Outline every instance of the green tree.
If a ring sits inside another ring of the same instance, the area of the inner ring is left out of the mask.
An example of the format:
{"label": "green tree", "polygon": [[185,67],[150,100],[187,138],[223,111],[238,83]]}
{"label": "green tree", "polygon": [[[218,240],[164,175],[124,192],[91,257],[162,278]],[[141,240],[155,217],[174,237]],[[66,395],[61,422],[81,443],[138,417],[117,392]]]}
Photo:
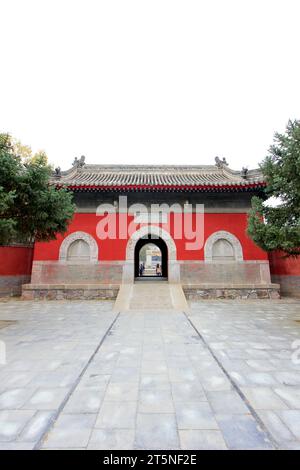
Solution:
{"label": "green tree", "polygon": [[298,256],[300,253],[300,120],[290,121],[287,126],[285,134],[275,133],[274,142],[270,148],[268,154],[261,164],[260,167],[265,178],[267,185],[265,191],[266,198],[274,197],[278,199],[278,204],[272,206],[262,199],[257,197],[252,198],[252,208],[249,215],[247,232],[256,244],[266,251],[281,250],[288,256]]}
{"label": "green tree", "polygon": [[63,233],[67,230],[68,224],[73,216],[75,207],[72,202],[72,193],[62,189],[57,189],[49,184],[49,178],[52,172],[44,152],[40,152],[34,155],[27,149],[20,152],[20,143],[16,147],[8,134],[0,134],[0,244],[8,244],[15,241],[24,241],[28,242],[39,241],[47,241],[56,238],[56,233]]}

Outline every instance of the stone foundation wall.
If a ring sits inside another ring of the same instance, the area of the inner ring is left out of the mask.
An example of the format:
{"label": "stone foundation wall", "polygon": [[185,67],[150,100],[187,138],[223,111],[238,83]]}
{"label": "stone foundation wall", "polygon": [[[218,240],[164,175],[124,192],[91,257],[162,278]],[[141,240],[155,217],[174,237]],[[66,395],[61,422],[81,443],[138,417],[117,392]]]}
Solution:
{"label": "stone foundation wall", "polygon": [[115,300],[119,290],[119,286],[103,285],[62,285],[48,285],[44,284],[40,285],[29,284],[23,285],[22,292],[22,300]]}
{"label": "stone foundation wall", "polygon": [[123,262],[103,262],[79,264],[72,264],[67,262],[57,261],[35,261],[33,263],[31,281],[34,284],[107,284],[120,284],[122,280]]}
{"label": "stone foundation wall", "polygon": [[[177,282],[181,282],[184,291],[188,300],[221,298],[234,299],[240,299],[257,298],[262,299],[279,298],[279,285],[271,284],[269,266],[268,261],[253,261],[227,262],[219,263],[199,261],[176,261],[171,260],[169,264],[169,282],[171,278],[170,271],[175,267],[179,273]],[[23,286],[22,298],[27,300],[96,299],[115,299],[122,281],[123,267],[127,266],[130,271],[132,279],[134,266],[122,261],[108,262],[98,261],[93,263],[79,264],[73,264],[63,261],[35,261],[33,265],[31,284]]]}
{"label": "stone foundation wall", "polygon": [[189,300],[223,299],[276,299],[280,299],[280,286],[275,284],[268,286],[234,286],[230,287],[226,286],[189,286],[183,285],[183,290],[188,301]]}
{"label": "stone foundation wall", "polygon": [[199,261],[186,261],[184,262],[180,262],[181,282],[186,285],[191,284],[201,284],[218,283],[231,285],[234,284],[271,284],[269,265],[269,261],[247,261],[220,263],[211,263]]}
{"label": "stone foundation wall", "polygon": [[[269,284],[271,281],[268,261],[264,262],[258,261],[245,261],[229,263],[212,263],[201,261],[177,261],[169,260],[168,273],[170,282],[180,282],[184,284],[204,284],[208,283],[237,284]],[[123,272],[123,266],[128,272],[128,279],[132,282],[134,278],[134,263],[126,261],[100,261],[96,263],[76,264],[72,264],[68,262],[56,261],[35,261],[33,264],[31,282],[35,284],[94,284],[98,283],[103,284],[116,284],[120,285],[124,279]]]}
{"label": "stone foundation wall", "polygon": [[[116,300],[120,286],[112,285],[57,285],[50,285],[42,284],[40,285],[28,284],[23,286],[22,293],[22,300]],[[241,286],[201,285],[196,286],[188,285],[183,285],[183,290],[187,300],[216,299],[276,299],[280,298],[280,286],[276,284],[262,286]]]}

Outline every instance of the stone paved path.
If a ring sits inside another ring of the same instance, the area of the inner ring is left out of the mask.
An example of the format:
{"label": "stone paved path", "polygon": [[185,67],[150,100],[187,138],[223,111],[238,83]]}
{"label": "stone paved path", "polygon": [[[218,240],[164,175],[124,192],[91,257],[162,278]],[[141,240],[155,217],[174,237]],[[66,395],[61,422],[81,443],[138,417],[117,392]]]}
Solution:
{"label": "stone paved path", "polygon": [[56,417],[63,403],[67,398],[84,368],[115,317],[112,313],[112,303],[84,302],[12,302],[0,303],[0,320],[13,320],[17,322],[0,330],[0,352],[6,345],[6,365],[0,364],[0,449],[29,449],[35,446],[47,428]]}
{"label": "stone paved path", "polygon": [[119,314],[113,311],[111,302],[10,302],[0,305],[0,320],[18,320],[0,331],[0,340],[5,341],[7,349],[7,365],[0,365],[0,449],[36,448],[123,449],[247,449],[300,448],[300,366],[291,362],[292,342],[300,336],[300,303],[296,302],[204,302],[192,304],[189,315],[171,310],[130,310]]}
{"label": "stone paved path", "polygon": [[[200,309],[200,303],[195,303],[190,314],[190,319],[200,332],[213,354],[262,421],[276,442],[278,447],[284,449],[300,449],[300,302],[296,300],[289,302],[282,300],[277,302],[272,301],[248,303],[240,302],[216,302],[206,303],[204,309]],[[223,400],[224,410],[227,406],[227,400]],[[296,364],[291,358],[298,359]]]}

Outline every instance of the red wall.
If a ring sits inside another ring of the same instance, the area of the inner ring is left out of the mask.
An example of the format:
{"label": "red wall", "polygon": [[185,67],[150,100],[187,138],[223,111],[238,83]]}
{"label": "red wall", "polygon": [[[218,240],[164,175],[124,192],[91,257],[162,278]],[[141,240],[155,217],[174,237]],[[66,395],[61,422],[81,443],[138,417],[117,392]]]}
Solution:
{"label": "red wall", "polygon": [[33,253],[33,248],[29,247],[21,246],[0,246],[0,276],[27,275],[31,274],[32,261]]}
{"label": "red wall", "polygon": [[269,253],[270,268],[271,274],[278,275],[300,276],[300,257],[296,258],[292,257],[286,258],[282,252],[277,251]]}
{"label": "red wall", "polygon": [[[96,235],[96,228],[101,216],[95,216],[97,214],[81,213],[75,215],[73,220],[64,236],[58,235],[57,239],[53,241],[45,243],[36,243],[34,251],[34,260],[57,260],[59,256],[59,248],[64,237],[75,231],[83,231],[88,233],[95,238],[99,247],[99,260],[124,260],[126,256],[126,247],[128,240],[99,240]],[[268,256],[265,252],[255,245],[246,235],[247,219],[247,214],[235,213],[219,214],[209,213],[205,214],[204,225],[204,241],[214,232],[221,230],[227,231],[233,234],[238,238],[242,245],[245,260],[267,260]],[[177,248],[177,260],[204,260],[204,249],[194,250],[186,250],[185,246],[186,240],[175,240]],[[172,216],[171,219],[171,236],[173,232],[172,227]],[[129,223],[133,217],[128,217]]]}

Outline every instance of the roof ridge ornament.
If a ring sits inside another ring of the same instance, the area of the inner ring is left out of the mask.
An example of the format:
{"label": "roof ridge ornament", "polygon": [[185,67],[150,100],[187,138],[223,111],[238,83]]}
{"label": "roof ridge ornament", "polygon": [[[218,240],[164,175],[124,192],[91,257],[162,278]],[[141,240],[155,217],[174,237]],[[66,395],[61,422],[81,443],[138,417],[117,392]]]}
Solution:
{"label": "roof ridge ornament", "polygon": [[54,171],[54,177],[57,178],[61,178],[62,174],[61,176],[61,170],[60,166],[59,166],[55,168]]}
{"label": "roof ridge ornament", "polygon": [[222,161],[217,155],[215,158],[215,165],[219,168],[223,168],[227,166],[228,166],[228,164],[225,158],[223,156]]}
{"label": "roof ridge ornament", "polygon": [[243,179],[247,179],[247,175],[249,170],[248,169],[247,167],[242,167],[241,174],[241,175]]}
{"label": "roof ridge ornament", "polygon": [[74,168],[82,168],[85,164],[85,156],[82,155],[79,159],[76,156],[72,164]]}

